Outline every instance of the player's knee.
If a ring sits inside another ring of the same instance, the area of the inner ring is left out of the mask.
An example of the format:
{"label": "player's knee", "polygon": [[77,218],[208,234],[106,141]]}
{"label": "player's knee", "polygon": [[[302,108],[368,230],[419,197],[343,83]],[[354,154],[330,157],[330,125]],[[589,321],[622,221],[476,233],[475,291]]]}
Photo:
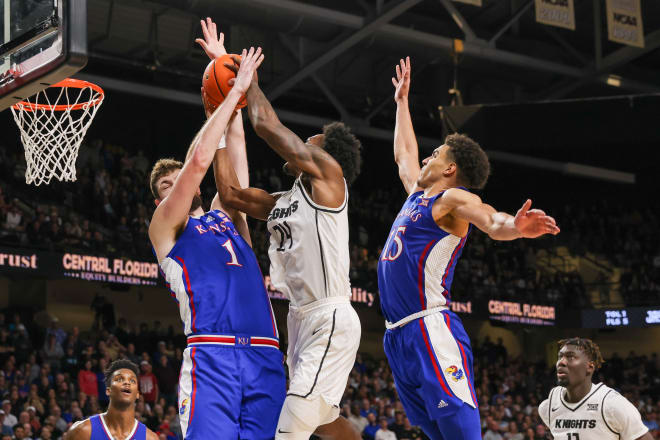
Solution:
{"label": "player's knee", "polygon": [[284,403],[281,411],[276,434],[276,440],[294,440],[303,439],[307,440],[316,428],[317,424],[316,416],[310,409],[309,401],[295,396],[287,396]]}
{"label": "player's knee", "polygon": [[339,416],[335,421],[318,427],[314,433],[317,436],[324,440],[357,440],[361,439],[361,435],[357,430],[346,418]]}

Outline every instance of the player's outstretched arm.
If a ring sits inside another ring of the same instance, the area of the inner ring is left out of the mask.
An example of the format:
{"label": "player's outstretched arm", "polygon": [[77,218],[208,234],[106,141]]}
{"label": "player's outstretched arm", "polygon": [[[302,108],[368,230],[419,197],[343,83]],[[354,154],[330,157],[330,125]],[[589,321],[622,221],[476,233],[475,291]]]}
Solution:
{"label": "player's outstretched arm", "polygon": [[249,54],[245,49],[242,54],[244,60],[238,73],[234,86],[223,102],[203,126],[193,141],[193,149],[189,158],[184,165],[172,187],[170,194],[159,204],[154,213],[149,229],[149,235],[159,259],[163,257],[159,250],[164,240],[170,242],[176,232],[187,219],[192,200],[202,180],[213,160],[219,142],[224,133],[230,118],[240,98],[249,86],[253,74],[264,59],[260,49],[250,48]]}
{"label": "player's outstretched arm", "polygon": [[394,157],[399,169],[399,175],[402,182],[407,193],[410,194],[418,190],[417,181],[420,171],[418,146],[412,123],[408,101],[408,97],[410,85],[410,77],[411,71],[410,58],[406,57],[405,62],[402,58],[396,68],[396,78],[392,78],[392,82],[395,88],[394,99],[397,105],[396,118],[396,122],[394,134]]}
{"label": "player's outstretched arm", "polygon": [[[329,202],[333,205],[339,205],[343,202],[345,189],[342,169],[335,159],[321,148],[313,145],[306,144],[294,133],[281,123],[270,103],[259,86],[257,76],[255,76],[247,93],[248,115],[255,132],[280,156],[296,168],[302,170],[313,179],[321,180],[328,185],[331,193],[329,198],[336,199],[337,203]],[[235,66],[224,64],[229,68],[235,70]],[[241,60],[235,59],[236,64]]]}
{"label": "player's outstretched arm", "polygon": [[441,197],[442,203],[435,203],[433,209],[433,215],[436,221],[449,214],[473,224],[478,228],[489,235],[492,239],[503,241],[512,240],[519,238],[536,238],[546,234],[557,235],[560,231],[554,219],[538,209],[530,209],[532,202],[528,199],[514,217],[504,212],[497,212],[493,207],[482,202],[479,196],[457,188],[453,188],[446,191]]}
{"label": "player's outstretched arm", "polygon": [[204,39],[198,38],[194,41],[199,44],[211,60],[213,60],[223,55],[228,54],[224,46],[224,35],[221,31],[218,36],[216,23],[214,23],[210,17],[200,21]]}

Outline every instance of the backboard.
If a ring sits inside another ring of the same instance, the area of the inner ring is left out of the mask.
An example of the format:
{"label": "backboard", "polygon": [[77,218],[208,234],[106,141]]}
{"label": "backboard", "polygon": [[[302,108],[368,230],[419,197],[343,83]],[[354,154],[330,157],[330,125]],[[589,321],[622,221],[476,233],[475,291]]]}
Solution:
{"label": "backboard", "polygon": [[84,67],[87,61],[87,21],[86,0],[0,0],[0,111],[74,74]]}

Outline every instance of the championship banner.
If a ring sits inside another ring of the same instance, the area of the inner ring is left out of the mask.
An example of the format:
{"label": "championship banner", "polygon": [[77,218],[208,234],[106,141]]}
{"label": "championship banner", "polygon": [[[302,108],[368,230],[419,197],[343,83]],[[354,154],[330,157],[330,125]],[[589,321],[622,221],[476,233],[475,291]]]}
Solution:
{"label": "championship banner", "polygon": [[468,4],[480,7],[482,6],[482,0],[453,0],[454,2],[465,3],[463,4]]}
{"label": "championship banner", "polygon": [[606,0],[607,11],[608,33],[609,40],[620,43],[643,48],[644,46],[644,37],[640,0]]}
{"label": "championship banner", "polygon": [[540,23],[572,30],[575,30],[575,21],[574,4],[573,0],[535,0],[536,21]]}

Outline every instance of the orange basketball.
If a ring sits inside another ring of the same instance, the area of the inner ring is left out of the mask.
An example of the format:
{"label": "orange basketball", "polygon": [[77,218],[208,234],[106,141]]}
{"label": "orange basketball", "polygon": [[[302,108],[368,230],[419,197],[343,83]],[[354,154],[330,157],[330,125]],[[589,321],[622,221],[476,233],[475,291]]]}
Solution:
{"label": "orange basketball", "polygon": [[[207,98],[208,110],[213,111],[222,103],[232,87],[228,83],[229,80],[236,77],[235,73],[224,65],[225,63],[230,64],[236,64],[229,54],[220,56],[216,59],[211,61],[206,68],[204,73],[202,82]],[[247,105],[247,101],[244,94],[237,104],[236,109],[241,109]]]}

